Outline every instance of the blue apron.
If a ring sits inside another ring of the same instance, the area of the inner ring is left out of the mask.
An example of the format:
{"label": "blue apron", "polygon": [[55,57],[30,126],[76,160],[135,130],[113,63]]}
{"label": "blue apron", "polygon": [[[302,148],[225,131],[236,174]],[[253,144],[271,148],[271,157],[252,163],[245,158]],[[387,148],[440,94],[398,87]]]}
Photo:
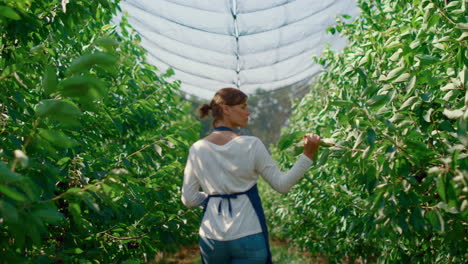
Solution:
{"label": "blue apron", "polygon": [[[237,198],[238,195],[247,195],[257,215],[266,243],[267,250],[268,254],[266,264],[272,264],[272,258],[269,243],[267,226],[265,217],[260,198],[258,191],[256,183],[252,188],[247,191],[243,192],[235,193],[231,194],[227,194],[209,195],[205,201],[203,208],[202,220],[205,213],[208,202],[211,197],[218,197],[223,198],[220,202],[218,206],[218,214],[221,214],[221,204],[224,199],[228,199],[229,212],[232,216],[232,208],[230,198]],[[205,264],[205,263],[202,256],[202,263]]]}

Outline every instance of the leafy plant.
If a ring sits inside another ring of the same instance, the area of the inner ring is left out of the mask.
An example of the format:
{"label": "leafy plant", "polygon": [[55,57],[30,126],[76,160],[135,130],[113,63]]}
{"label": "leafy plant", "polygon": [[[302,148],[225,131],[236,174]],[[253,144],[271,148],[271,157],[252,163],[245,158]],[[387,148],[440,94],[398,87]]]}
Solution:
{"label": "leafy plant", "polygon": [[187,212],[181,204],[179,191],[188,146],[197,139],[199,127],[193,119],[187,117],[188,106],[181,100],[178,83],[169,83],[164,79],[169,73],[155,74],[159,70],[145,62],[145,51],[139,46],[140,38],[132,29],[124,15],[118,27],[109,23],[119,10],[118,1],[67,1],[24,0],[20,1],[0,1],[0,82],[2,89],[0,98],[0,263],[139,263],[153,257],[155,252],[172,248],[174,244],[193,242],[199,215]]}
{"label": "leafy plant", "polygon": [[324,66],[324,72],[318,77],[309,94],[295,106],[289,128],[283,131],[282,144],[273,153],[285,169],[291,167],[295,160],[291,158],[295,148],[291,137],[304,131],[317,133],[334,141],[333,145],[321,148],[319,157],[306,177],[286,198],[279,198],[265,190],[265,201],[275,234],[281,237],[288,237],[315,252],[325,253],[333,263],[361,257],[370,262],[387,263],[463,263],[467,258],[467,171],[468,69],[467,32],[466,1],[406,0],[363,0],[358,2],[362,13],[354,22],[347,24],[340,20],[329,32],[339,32],[348,38],[349,44],[341,54],[327,50],[316,61]]}

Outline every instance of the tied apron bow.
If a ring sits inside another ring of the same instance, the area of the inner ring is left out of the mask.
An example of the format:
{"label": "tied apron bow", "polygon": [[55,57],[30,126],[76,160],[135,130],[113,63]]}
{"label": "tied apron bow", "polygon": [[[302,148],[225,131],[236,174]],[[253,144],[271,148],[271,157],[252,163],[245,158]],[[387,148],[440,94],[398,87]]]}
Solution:
{"label": "tied apron bow", "polygon": [[[218,215],[221,215],[221,208],[223,200],[226,199],[228,200],[228,208],[230,216],[232,217],[232,211],[231,198],[233,199],[237,198],[238,195],[247,194],[247,191],[245,192],[230,194],[225,194],[209,195],[207,201],[206,199],[206,204],[208,203],[208,199],[212,197],[218,197],[223,198],[219,201],[218,208]],[[207,209],[204,209],[204,213],[205,211]]]}
{"label": "tied apron bow", "polygon": [[[209,195],[205,201],[203,208],[202,219],[205,213],[207,205],[211,197],[219,197],[224,198],[220,200],[218,207],[218,215],[222,214],[221,213],[221,205],[223,200],[226,199],[228,200],[228,204],[230,216],[232,216],[232,208],[230,199],[234,199],[241,195],[247,195],[255,211],[262,229],[262,232],[265,239],[268,254],[266,264],[272,264],[272,259],[271,254],[268,237],[268,233],[265,216],[258,191],[256,183],[252,188],[247,191],[243,192],[236,193],[230,194],[225,194]],[[202,263],[205,264],[205,263],[202,256]]]}

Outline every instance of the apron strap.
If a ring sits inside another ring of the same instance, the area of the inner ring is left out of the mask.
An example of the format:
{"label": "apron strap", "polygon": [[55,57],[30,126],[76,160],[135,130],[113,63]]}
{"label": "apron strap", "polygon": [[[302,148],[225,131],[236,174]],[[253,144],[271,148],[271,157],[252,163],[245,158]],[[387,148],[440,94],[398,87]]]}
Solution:
{"label": "apron strap", "polygon": [[272,264],[272,256],[271,254],[268,236],[268,230],[265,217],[263,208],[262,206],[260,197],[258,193],[258,189],[256,183],[247,193],[248,196],[251,202],[259,220],[262,230],[265,239],[268,252],[268,255],[266,264]]}
{"label": "apron strap", "polygon": [[225,199],[229,200],[228,201],[228,206],[230,215],[232,218],[232,211],[231,198],[235,199],[239,195],[247,194],[248,191],[244,191],[246,192],[242,192],[230,194],[223,194],[209,195],[205,202],[205,204],[203,213],[204,215],[206,205],[207,205],[209,198],[214,197],[218,197],[222,198],[219,203],[218,206],[218,215],[221,215],[221,209],[222,201]]}
{"label": "apron strap", "polygon": [[[211,197],[216,197],[227,198],[229,206],[229,211],[232,217],[231,198],[237,198],[238,195],[246,194],[248,197],[255,211],[262,229],[262,232],[265,239],[268,255],[266,264],[272,264],[272,257],[270,249],[269,241],[268,236],[268,230],[266,220],[258,191],[257,184],[255,184],[252,188],[247,191],[231,194],[227,194],[209,195],[204,202],[202,218],[204,217],[206,210],[207,205]],[[222,199],[218,206],[218,214],[222,213],[221,212],[221,207]],[[202,263],[205,264],[205,263],[202,256]]]}

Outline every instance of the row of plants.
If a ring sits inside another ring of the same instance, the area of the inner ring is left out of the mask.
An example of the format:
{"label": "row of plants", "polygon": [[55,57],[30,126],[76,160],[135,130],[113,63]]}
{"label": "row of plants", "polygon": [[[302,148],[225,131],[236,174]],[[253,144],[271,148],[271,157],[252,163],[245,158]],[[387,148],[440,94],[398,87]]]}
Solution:
{"label": "row of plants", "polygon": [[[119,1],[101,0],[5,0],[0,3],[0,119],[0,263],[141,263],[151,260],[158,251],[171,249],[176,244],[193,242],[199,215],[185,209],[180,201],[180,188],[188,147],[198,138],[199,124],[188,115],[189,106],[180,99],[179,84],[165,81],[172,72],[162,73],[145,62],[145,52],[140,45],[140,37],[133,31],[124,14],[120,14]],[[115,24],[116,15],[122,20]]]}
{"label": "row of plants", "polygon": [[279,144],[274,149],[274,156],[284,170],[291,167],[300,148],[295,144],[306,131],[319,134],[325,141],[312,167],[303,180],[284,198],[263,187],[264,202],[274,235],[294,241],[311,252],[325,254],[332,263],[359,260],[374,263],[465,263],[467,256],[468,176],[467,139],[468,101],[468,22],[466,1],[418,0],[359,0],[360,14],[353,22],[343,22],[350,17],[343,15],[328,32],[345,35],[350,42],[342,52],[325,51],[316,61],[324,67],[308,95],[295,105],[289,127],[283,131]]}

